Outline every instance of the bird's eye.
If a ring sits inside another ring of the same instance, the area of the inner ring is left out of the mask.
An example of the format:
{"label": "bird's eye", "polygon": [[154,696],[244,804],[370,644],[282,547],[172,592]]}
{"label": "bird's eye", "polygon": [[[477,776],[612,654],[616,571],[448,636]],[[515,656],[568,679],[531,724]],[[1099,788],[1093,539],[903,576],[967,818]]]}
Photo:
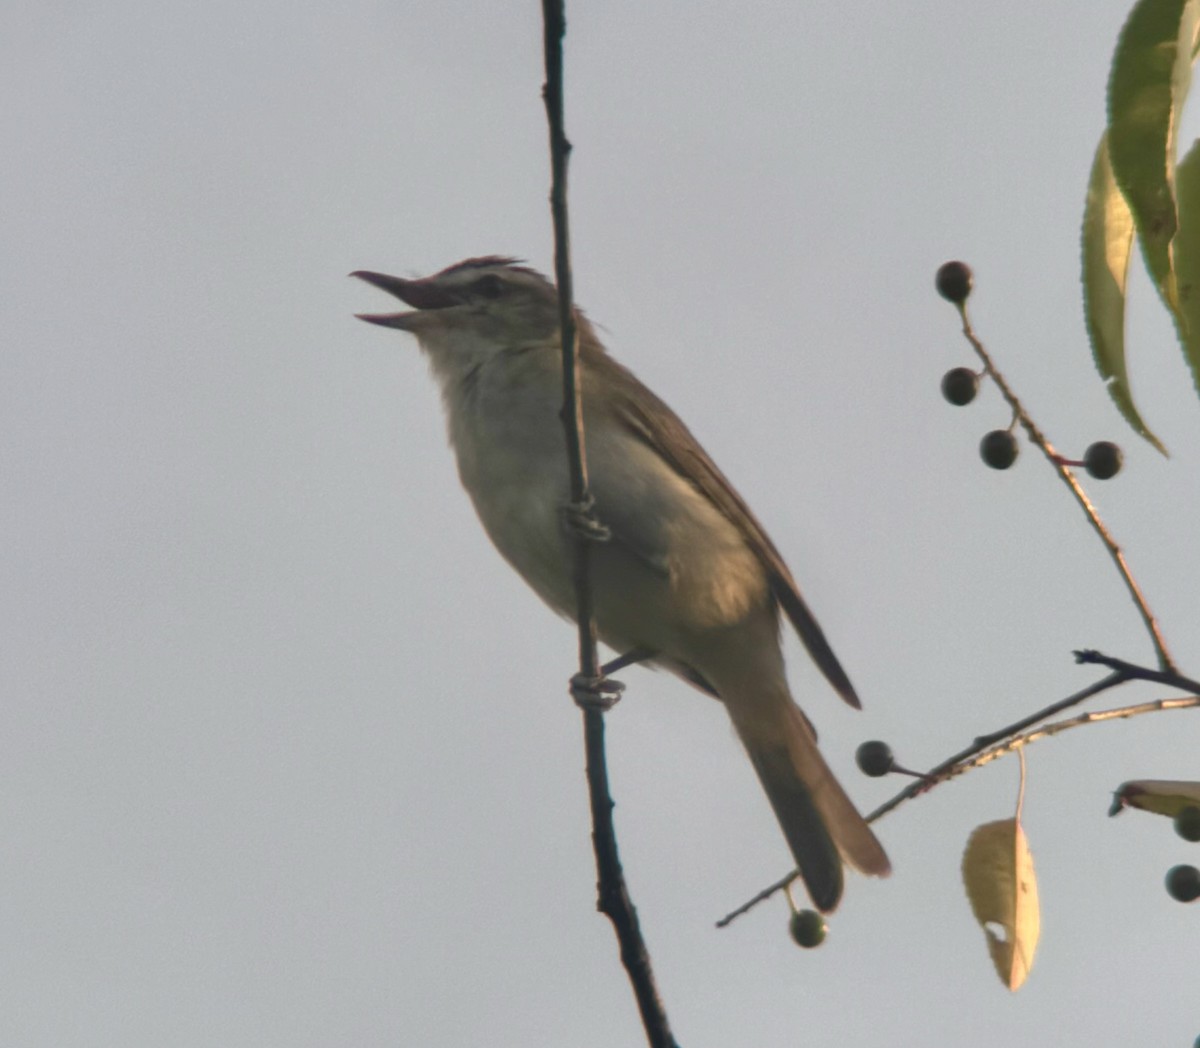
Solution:
{"label": "bird's eye", "polygon": [[502,295],[504,288],[503,281],[497,276],[492,273],[481,277],[471,285],[473,292],[482,297],[490,299],[497,299]]}

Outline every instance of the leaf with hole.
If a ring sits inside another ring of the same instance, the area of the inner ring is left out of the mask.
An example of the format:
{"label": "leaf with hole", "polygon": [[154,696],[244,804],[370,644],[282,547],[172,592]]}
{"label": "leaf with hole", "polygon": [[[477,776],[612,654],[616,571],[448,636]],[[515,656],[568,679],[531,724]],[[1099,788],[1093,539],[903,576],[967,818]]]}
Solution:
{"label": "leaf with hole", "polygon": [[984,931],[991,957],[1002,982],[1013,992],[1023,984],[1031,968],[1040,932],[1040,916],[1036,881],[1031,853],[1019,819],[1011,818],[981,825],[972,833],[963,856],[962,873],[966,892],[976,919]]}

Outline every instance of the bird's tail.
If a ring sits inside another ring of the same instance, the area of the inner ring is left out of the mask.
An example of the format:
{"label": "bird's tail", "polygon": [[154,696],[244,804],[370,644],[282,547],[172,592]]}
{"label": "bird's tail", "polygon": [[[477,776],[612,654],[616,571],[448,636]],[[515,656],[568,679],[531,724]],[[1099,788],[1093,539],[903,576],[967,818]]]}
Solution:
{"label": "bird's tail", "polygon": [[843,862],[869,875],[886,876],[890,871],[889,860],[875,835],[842,788],[818,750],[815,733],[800,709],[788,697],[785,702],[774,703],[769,725],[764,723],[761,704],[753,721],[734,715],[734,722],[777,817],[814,905],[823,912],[833,911],[843,895]]}

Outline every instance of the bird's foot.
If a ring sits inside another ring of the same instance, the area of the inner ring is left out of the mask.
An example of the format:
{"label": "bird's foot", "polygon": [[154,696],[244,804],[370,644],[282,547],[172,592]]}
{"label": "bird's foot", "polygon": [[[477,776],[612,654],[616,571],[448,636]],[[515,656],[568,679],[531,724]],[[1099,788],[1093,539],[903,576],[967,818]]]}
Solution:
{"label": "bird's foot", "polygon": [[564,522],[569,532],[577,537],[594,542],[608,542],[611,538],[611,530],[597,519],[594,513],[595,501],[589,493],[582,502],[568,502],[562,509]]}
{"label": "bird's foot", "polygon": [[570,693],[577,706],[585,710],[595,710],[599,712],[606,712],[614,707],[620,699],[625,687],[622,682],[602,675],[591,677],[579,672],[570,679]]}

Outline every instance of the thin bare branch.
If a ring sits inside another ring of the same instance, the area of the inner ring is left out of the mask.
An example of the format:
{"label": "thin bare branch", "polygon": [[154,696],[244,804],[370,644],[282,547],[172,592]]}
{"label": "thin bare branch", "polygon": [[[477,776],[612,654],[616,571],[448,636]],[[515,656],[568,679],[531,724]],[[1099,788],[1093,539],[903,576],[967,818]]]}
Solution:
{"label": "thin bare branch", "polygon": [[1174,670],[1154,670],[1089,649],[1074,652],[1077,663],[1104,666],[1123,675],[1130,680],[1141,680],[1177,688],[1200,696],[1200,682],[1182,675]]}
{"label": "thin bare branch", "polygon": [[723,928],[778,892],[785,890],[796,880],[799,875],[797,871],[793,872],[761,890],[751,898],[716,922],[716,928]]}
{"label": "thin bare branch", "polygon": [[[564,0],[543,0],[544,38],[546,80],[542,91],[548,118],[552,175],[550,199],[555,239],[555,270],[558,292],[563,354],[563,422],[566,434],[573,509],[582,516],[590,514],[592,504],[588,482],[581,395],[578,377],[578,339],[575,321],[567,201],[567,166],[571,148],[564,125],[562,42],[565,34]],[[649,956],[623,875],[617,846],[606,764],[603,713],[595,701],[583,708],[587,775],[598,880],[598,909],[609,917],[618,938],[622,962],[627,970],[651,1048],[677,1048],[655,982]],[[600,676],[590,572],[590,540],[580,529],[574,539],[574,578],[577,601],[580,673],[577,680],[599,684]]]}
{"label": "thin bare branch", "polygon": [[956,769],[948,778],[961,774],[973,768],[980,767],[1014,751],[1023,751],[1025,746],[1074,728],[1151,713],[1200,707],[1200,695],[1190,695],[1183,697],[1166,698],[1123,707],[1081,714],[1075,717],[1045,725],[1032,731],[1013,737],[990,749],[986,750]]}

